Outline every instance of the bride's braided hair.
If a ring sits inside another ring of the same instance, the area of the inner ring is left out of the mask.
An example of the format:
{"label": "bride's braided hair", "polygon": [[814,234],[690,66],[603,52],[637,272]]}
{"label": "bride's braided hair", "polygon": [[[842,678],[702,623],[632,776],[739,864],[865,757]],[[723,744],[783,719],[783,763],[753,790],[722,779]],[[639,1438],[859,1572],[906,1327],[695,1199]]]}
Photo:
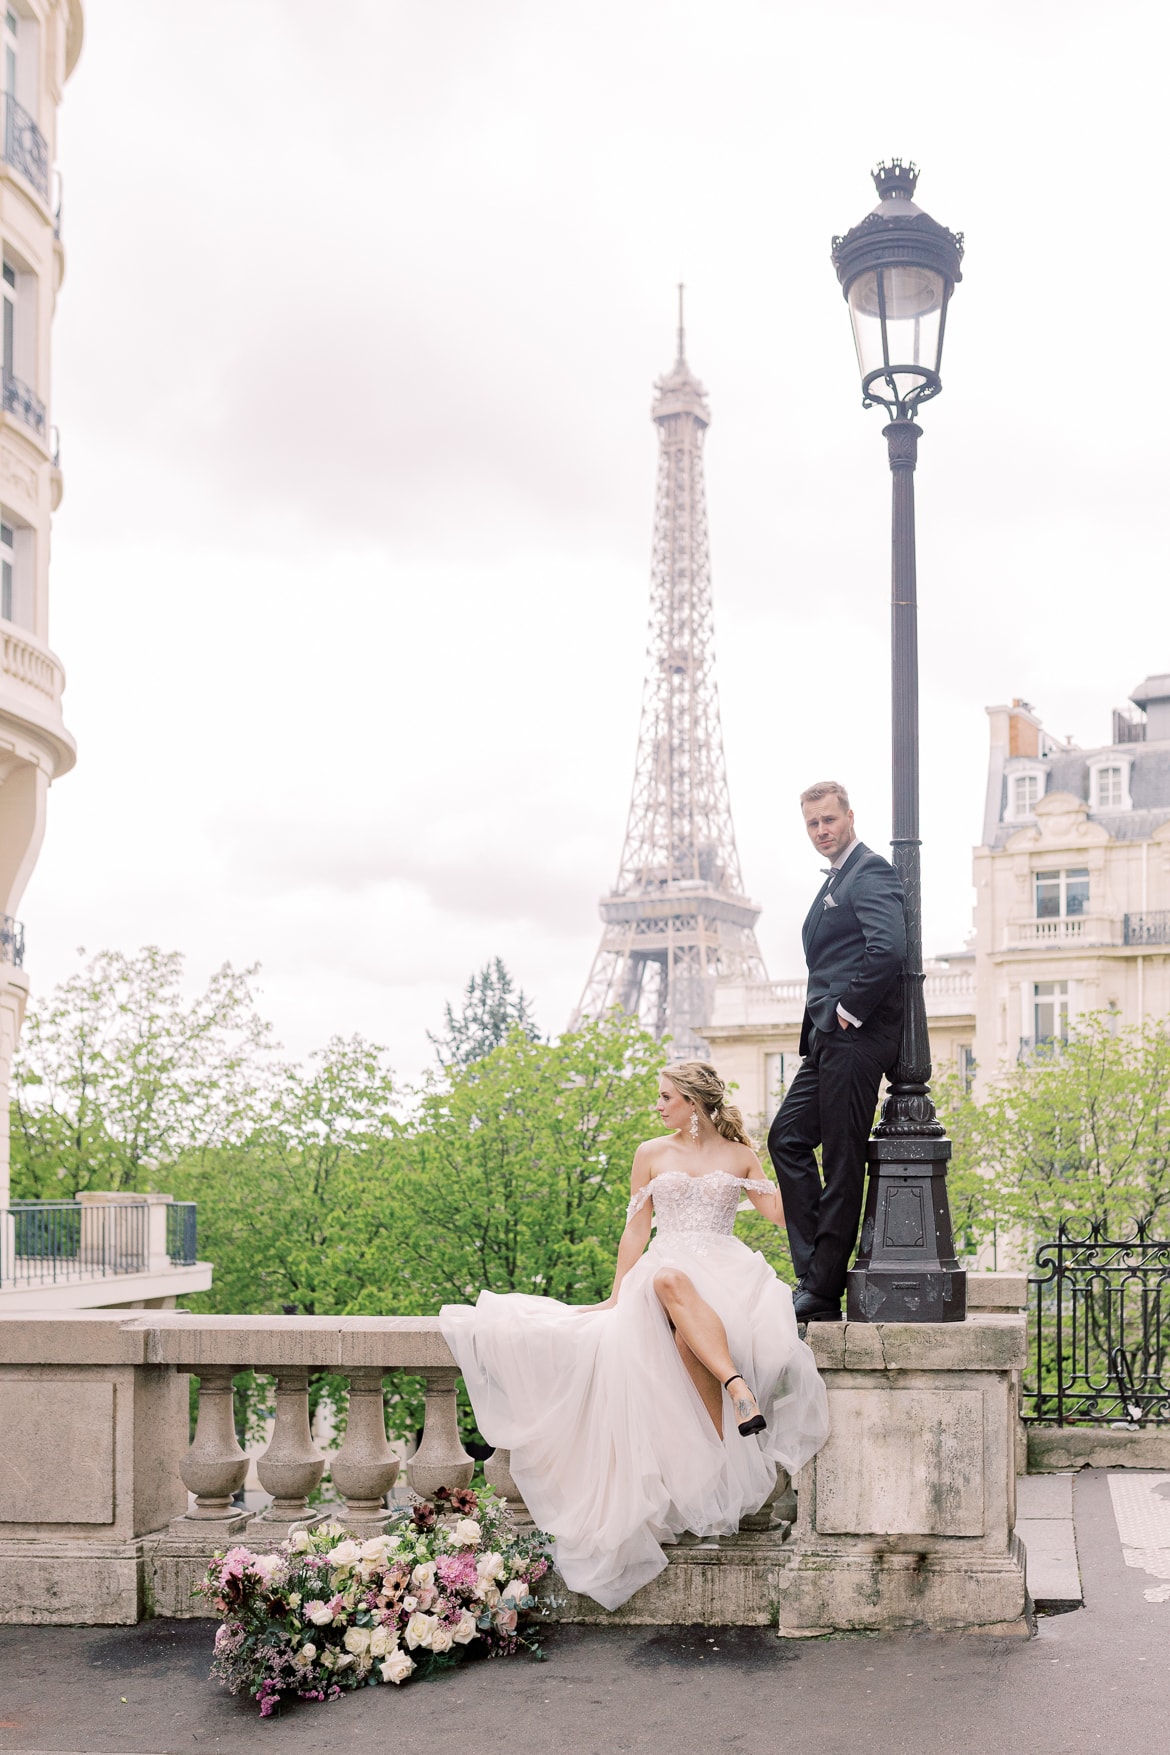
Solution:
{"label": "bride's braided hair", "polygon": [[662,1071],[684,1098],[701,1108],[722,1137],[754,1149],[754,1143],[746,1131],[740,1109],[726,1101],[726,1085],[712,1064],[699,1061],[685,1061],[666,1066]]}

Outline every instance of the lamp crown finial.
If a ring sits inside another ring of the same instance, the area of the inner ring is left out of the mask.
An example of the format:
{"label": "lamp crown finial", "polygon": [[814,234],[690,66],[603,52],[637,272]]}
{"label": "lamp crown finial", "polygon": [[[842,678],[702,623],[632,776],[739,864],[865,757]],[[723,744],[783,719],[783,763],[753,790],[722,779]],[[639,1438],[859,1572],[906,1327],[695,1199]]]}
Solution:
{"label": "lamp crown finial", "polygon": [[919,175],[919,168],[911,161],[904,162],[899,158],[893,158],[887,163],[883,160],[872,172],[873,181],[882,200],[897,197],[913,199],[916,185]]}

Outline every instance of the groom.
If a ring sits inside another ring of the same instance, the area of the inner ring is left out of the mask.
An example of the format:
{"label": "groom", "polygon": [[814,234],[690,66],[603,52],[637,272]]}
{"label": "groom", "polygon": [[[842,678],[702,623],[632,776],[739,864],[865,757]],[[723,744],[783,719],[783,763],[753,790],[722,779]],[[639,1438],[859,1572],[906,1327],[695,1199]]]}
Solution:
{"label": "groom", "polygon": [[[809,839],[828,863],[825,879],[804,923],[803,939],[809,978],[799,1048],[803,1060],[769,1132],[768,1146],[782,1194],[792,1260],[799,1278],[793,1302],[798,1321],[837,1320],[862,1207],[867,1146],[882,1078],[898,1057],[902,1015],[901,975],[907,950],[902,884],[892,866],[857,839],[847,793],[840,784],[828,780],[809,787],[800,798]],[[822,1145],[823,1188],[813,1153]]]}

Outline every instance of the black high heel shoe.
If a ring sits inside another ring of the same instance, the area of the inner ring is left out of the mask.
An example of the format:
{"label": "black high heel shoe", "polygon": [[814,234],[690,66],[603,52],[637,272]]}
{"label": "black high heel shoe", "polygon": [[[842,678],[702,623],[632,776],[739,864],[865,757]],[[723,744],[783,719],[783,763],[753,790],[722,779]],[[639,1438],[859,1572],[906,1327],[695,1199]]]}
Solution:
{"label": "black high heel shoe", "polygon": [[[737,1428],[740,1434],[747,1437],[766,1429],[766,1421],[762,1413],[758,1412],[746,1420],[737,1423]],[[735,1373],[722,1384],[725,1390],[731,1382],[737,1380],[745,1382],[745,1386],[750,1387],[740,1373]]]}

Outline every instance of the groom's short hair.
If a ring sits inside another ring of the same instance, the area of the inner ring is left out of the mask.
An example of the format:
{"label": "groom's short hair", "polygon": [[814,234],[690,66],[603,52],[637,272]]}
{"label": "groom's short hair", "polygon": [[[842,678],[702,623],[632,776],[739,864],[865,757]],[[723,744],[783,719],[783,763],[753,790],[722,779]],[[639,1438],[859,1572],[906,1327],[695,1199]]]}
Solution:
{"label": "groom's short hair", "polygon": [[833,779],[815,783],[803,791],[800,796],[801,807],[810,802],[815,802],[831,794],[836,794],[839,800],[841,809],[847,812],[850,808],[848,793],[843,785]]}

